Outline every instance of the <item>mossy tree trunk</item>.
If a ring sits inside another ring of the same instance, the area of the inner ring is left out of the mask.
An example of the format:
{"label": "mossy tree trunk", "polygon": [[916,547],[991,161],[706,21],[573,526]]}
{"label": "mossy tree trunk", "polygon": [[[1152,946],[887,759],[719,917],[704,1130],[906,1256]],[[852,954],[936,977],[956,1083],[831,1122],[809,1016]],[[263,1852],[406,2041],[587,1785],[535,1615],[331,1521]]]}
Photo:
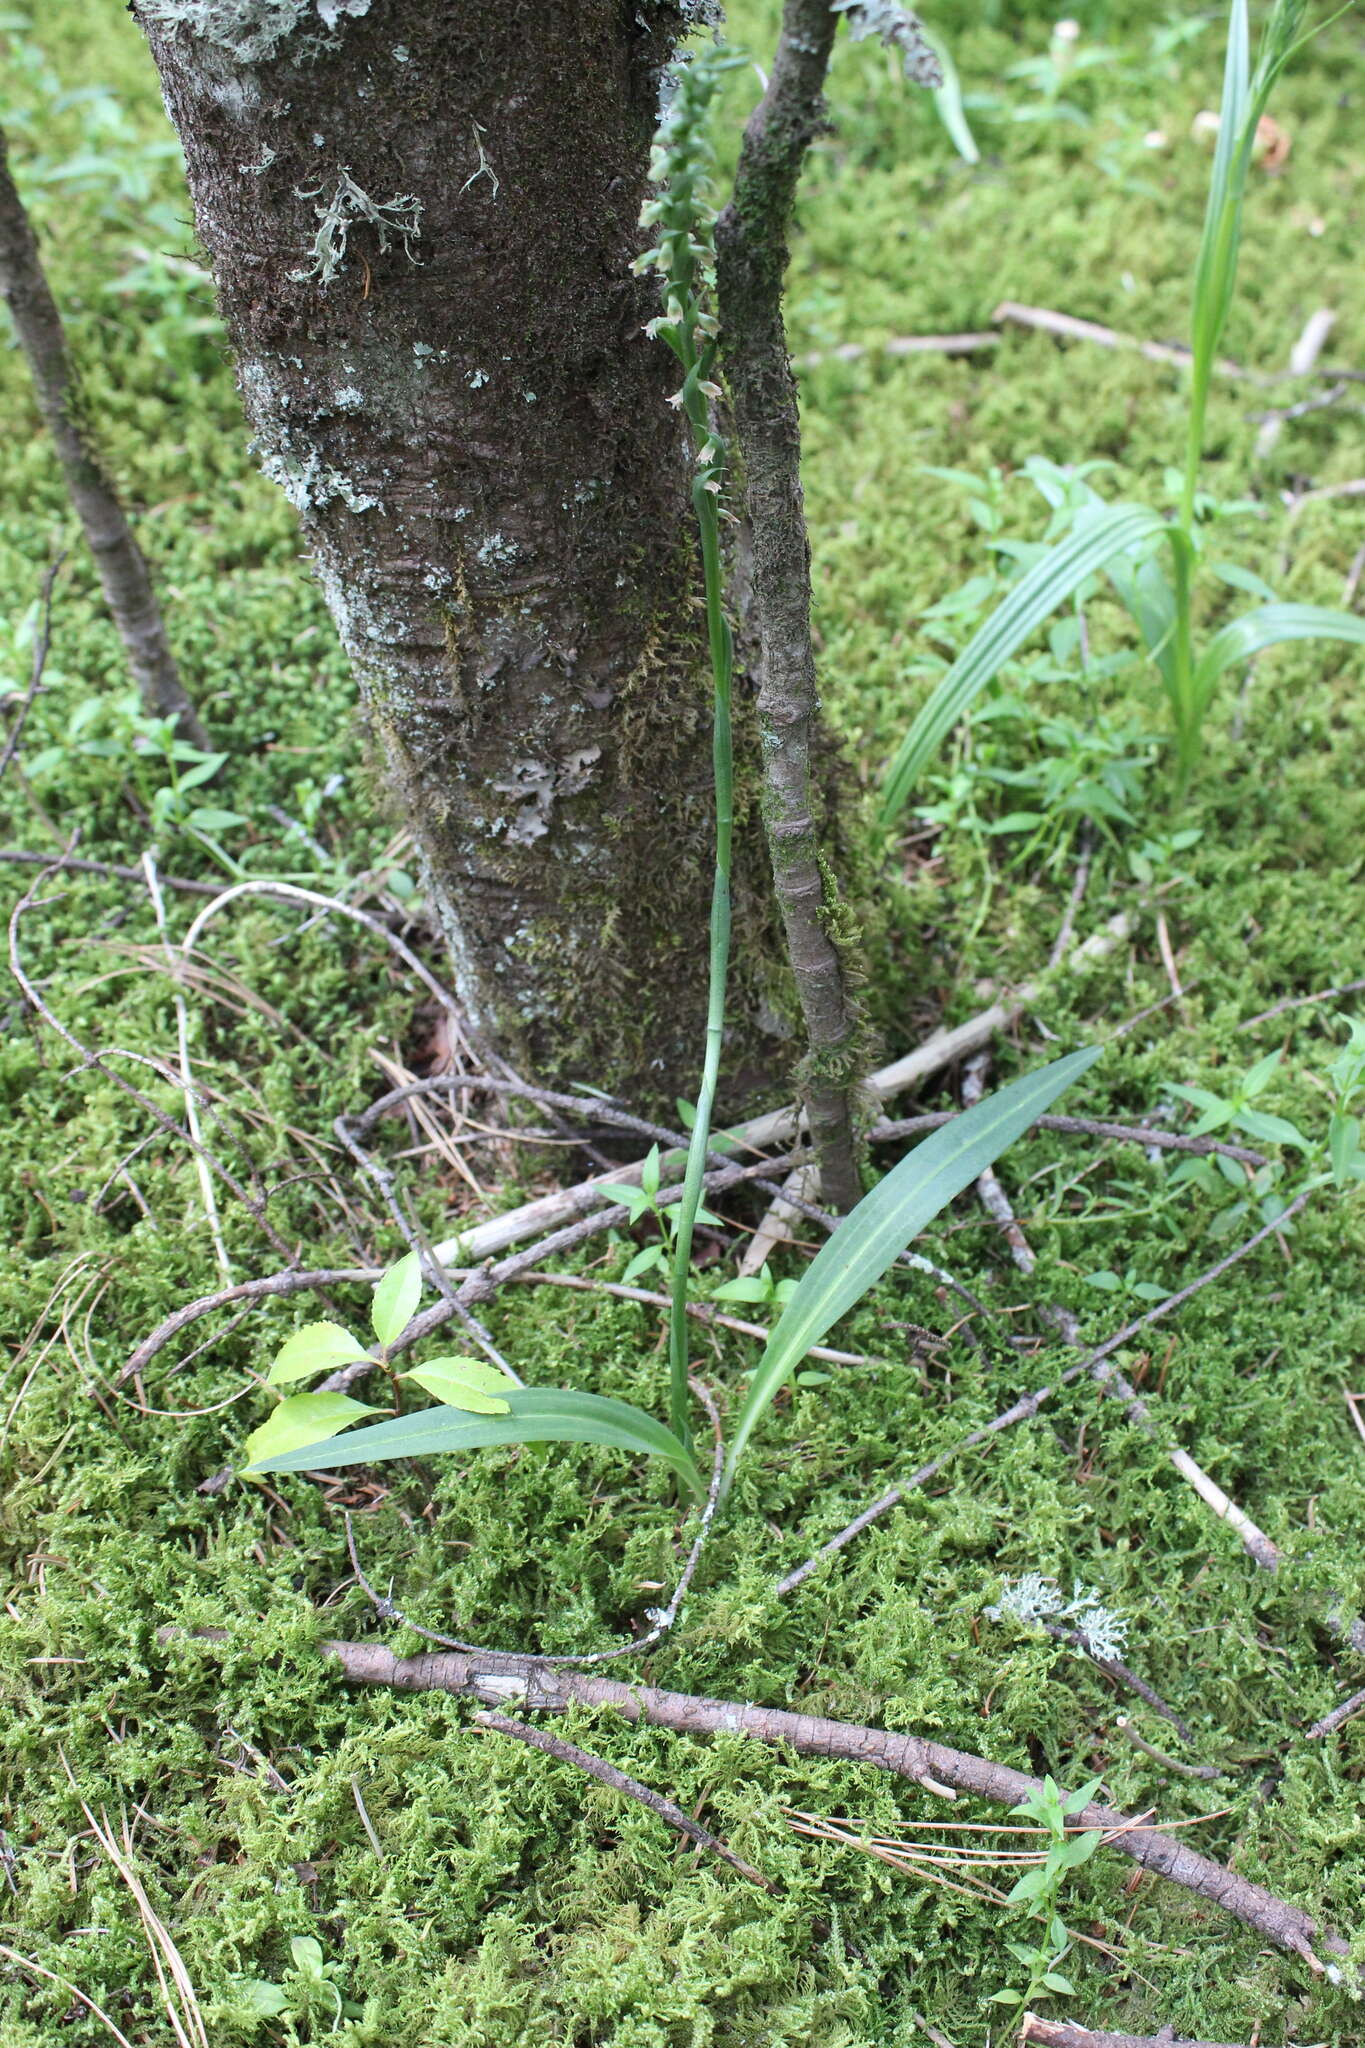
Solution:
{"label": "mossy tree trunk", "polygon": [[693,1087],[705,1008],[704,952],[711,855],[707,696],[686,449],[670,393],[673,359],[643,335],[653,288],[631,274],[660,78],[689,7],[679,0],[560,0],[531,8],[423,0],[137,0],[187,162],[198,232],[213,269],[262,466],[289,494],[360,686],[364,710],[402,814],[414,831],[469,1015],[493,1043],[547,1075],[655,1095]]}

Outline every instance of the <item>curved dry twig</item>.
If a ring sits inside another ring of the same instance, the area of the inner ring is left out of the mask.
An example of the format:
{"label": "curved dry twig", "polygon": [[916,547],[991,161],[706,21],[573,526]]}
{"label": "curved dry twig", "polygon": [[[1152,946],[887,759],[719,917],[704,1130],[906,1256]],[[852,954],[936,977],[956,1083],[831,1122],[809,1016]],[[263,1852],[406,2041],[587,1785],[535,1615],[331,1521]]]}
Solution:
{"label": "curved dry twig", "polygon": [[[1040,1791],[1041,1783],[1023,1772],[921,1737],[750,1704],[678,1693],[562,1669],[550,1670],[545,1661],[522,1655],[427,1654],[400,1660],[382,1645],[333,1640],[319,1646],[351,1682],[416,1691],[438,1689],[502,1709],[559,1711],[573,1704],[616,1711],[627,1721],[692,1734],[742,1734],[807,1755],[865,1763],[925,1785],[1013,1807]],[[1075,1825],[1111,1836],[1110,1845],[1149,1870],[1207,1900],[1281,1948],[1300,1957],[1315,1974],[1341,1981],[1342,1970],[1319,1955],[1347,1956],[1347,1944],[1304,1911],[1163,1832],[1105,1806],[1092,1804],[1075,1817]]]}
{"label": "curved dry twig", "polygon": [[[702,1382],[689,1377],[689,1387],[706,1412],[713,1429],[713,1465],[707,1495],[701,1511],[697,1530],[681,1573],[667,1605],[653,1614],[650,1629],[642,1636],[612,1648],[588,1653],[535,1654],[531,1660],[537,1667],[600,1664],[643,1652],[663,1638],[674,1626],[691,1585],[707,1541],[719,1501],[724,1467],[724,1444],[719,1412],[709,1390]],[[398,1622],[427,1641],[478,1658],[500,1658],[504,1653],[487,1649],[426,1629],[405,1616],[390,1597],[378,1595],[365,1576],[358,1559],[350,1513],[345,1518],[348,1552],[357,1581],[382,1618]]]}

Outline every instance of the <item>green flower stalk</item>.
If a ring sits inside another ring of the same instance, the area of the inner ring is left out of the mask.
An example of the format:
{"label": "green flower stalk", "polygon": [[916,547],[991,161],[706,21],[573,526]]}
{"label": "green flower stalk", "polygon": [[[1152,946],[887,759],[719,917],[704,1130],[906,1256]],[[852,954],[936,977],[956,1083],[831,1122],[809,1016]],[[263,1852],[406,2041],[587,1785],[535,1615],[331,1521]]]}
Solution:
{"label": "green flower stalk", "polygon": [[708,128],[710,105],[723,73],[743,61],[718,44],[707,48],[675,74],[675,95],[659,131],[650,169],[661,191],[643,210],[642,223],[658,227],[657,244],[636,262],[636,271],[658,271],[666,309],[646,330],[666,342],[683,367],[683,384],[673,400],[688,420],[697,463],[691,492],[700,534],[708,640],[714,690],[713,759],[716,846],[710,925],[709,988],[704,1061],[674,1237],[670,1279],[669,1377],[671,1428],[688,1443],[687,1306],[693,1234],[701,1197],[722,1046],[731,931],[731,854],[733,831],[733,762],[731,716],[733,644],[723,599],[719,501],[726,469],[726,445],[711,423],[710,403],[721,395],[713,379],[717,326],[708,306],[714,275],[713,235],[715,215],[706,195],[713,157]]}

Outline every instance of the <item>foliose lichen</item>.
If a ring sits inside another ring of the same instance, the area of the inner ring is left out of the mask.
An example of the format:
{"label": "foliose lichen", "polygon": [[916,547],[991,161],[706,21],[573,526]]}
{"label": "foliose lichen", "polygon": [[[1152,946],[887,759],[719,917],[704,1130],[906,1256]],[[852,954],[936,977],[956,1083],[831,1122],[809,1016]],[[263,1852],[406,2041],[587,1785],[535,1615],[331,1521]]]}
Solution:
{"label": "foliose lichen", "polygon": [[220,48],[241,63],[253,63],[272,58],[279,46],[295,31],[319,21],[324,29],[333,31],[344,16],[360,17],[368,12],[372,0],[143,0],[143,14],[158,25],[183,28]]}

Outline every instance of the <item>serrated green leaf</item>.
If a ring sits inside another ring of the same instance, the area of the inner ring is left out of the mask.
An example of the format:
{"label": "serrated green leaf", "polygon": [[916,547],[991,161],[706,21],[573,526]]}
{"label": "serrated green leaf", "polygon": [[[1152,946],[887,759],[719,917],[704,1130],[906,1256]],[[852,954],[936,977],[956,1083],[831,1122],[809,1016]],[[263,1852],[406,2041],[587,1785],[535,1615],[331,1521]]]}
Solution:
{"label": "serrated green leaf", "polygon": [[[706,1489],[694,1459],[671,1430],[644,1411],[607,1397],[568,1391],[509,1387],[506,1394],[509,1414],[474,1418],[444,1407],[395,1418],[348,1434],[333,1449],[324,1468],[442,1454],[507,1444],[559,1441],[602,1444],[637,1455],[661,1457],[673,1467],[696,1498],[703,1498]],[[277,1472],[311,1468],[316,1462],[310,1450],[288,1450],[259,1461],[257,1469]]]}
{"label": "serrated green leaf", "polygon": [[380,1343],[386,1347],[393,1344],[411,1320],[420,1300],[422,1286],[419,1255],[413,1251],[386,1272],[375,1289],[371,1312],[372,1327]]}
{"label": "serrated green leaf", "polygon": [[431,1360],[402,1374],[403,1379],[412,1381],[447,1407],[479,1414],[508,1414],[510,1409],[506,1394],[513,1384],[499,1369],[472,1357],[455,1355]]}
{"label": "serrated green leaf", "polygon": [[979,693],[1026,640],[1096,571],[1166,529],[1159,515],[1145,507],[1122,505],[1098,510],[1088,509],[1063,541],[1044,555],[1011,589],[997,610],[987,619],[934,690],[901,745],[888,774],[880,812],[880,823],[890,825],[904,808],[923,769]]}
{"label": "serrated green leaf", "polygon": [[316,1373],[330,1372],[367,1356],[364,1348],[350,1332],[338,1324],[323,1321],[304,1326],[292,1334],[279,1351],[267,1377],[267,1385],[284,1385],[309,1377]]}
{"label": "serrated green leaf", "polygon": [[802,1275],[766,1344],[737,1423],[725,1466],[727,1489],[756,1424],[812,1346],[872,1287],[920,1232],[1095,1062],[1103,1048],[1090,1048],[1061,1059],[984,1099],[916,1146],[851,1212]]}
{"label": "serrated green leaf", "polygon": [[365,1414],[380,1412],[374,1405],[361,1403],[341,1393],[316,1393],[288,1397],[282,1400],[265,1422],[248,1436],[244,1446],[247,1462],[241,1470],[252,1475],[265,1470],[305,1470],[314,1468],[313,1451]]}

